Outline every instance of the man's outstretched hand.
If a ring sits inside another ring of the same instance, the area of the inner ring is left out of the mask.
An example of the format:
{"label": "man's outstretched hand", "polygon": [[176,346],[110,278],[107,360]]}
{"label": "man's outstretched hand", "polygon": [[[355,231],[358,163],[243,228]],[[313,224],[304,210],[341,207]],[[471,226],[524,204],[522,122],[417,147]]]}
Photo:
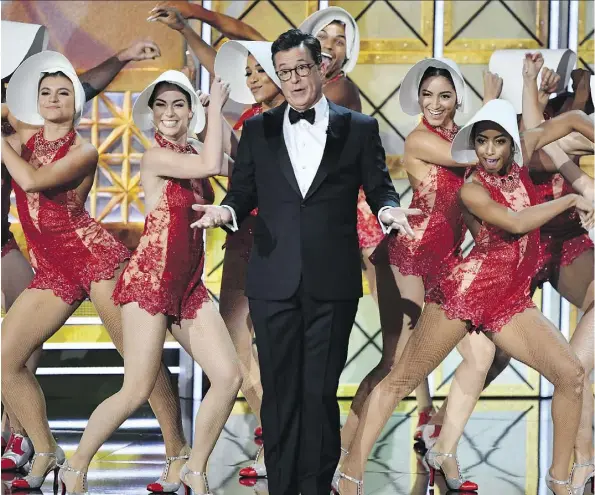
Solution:
{"label": "man's outstretched hand", "polygon": [[199,220],[191,224],[191,228],[198,228],[203,229],[219,227],[219,226],[231,223],[233,220],[232,215],[229,209],[221,206],[195,204],[191,207],[196,211],[205,213]]}
{"label": "man's outstretched hand", "polygon": [[386,226],[396,230],[413,238],[414,237],[414,233],[409,224],[408,219],[409,216],[420,215],[424,213],[418,209],[400,208],[399,206],[384,210],[380,215],[380,221]]}

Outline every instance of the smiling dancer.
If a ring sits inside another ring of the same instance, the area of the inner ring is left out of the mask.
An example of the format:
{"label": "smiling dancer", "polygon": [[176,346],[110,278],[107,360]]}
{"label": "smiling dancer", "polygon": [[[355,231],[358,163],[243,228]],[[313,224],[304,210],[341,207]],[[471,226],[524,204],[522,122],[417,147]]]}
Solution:
{"label": "smiling dancer", "polygon": [[[45,51],[26,60],[14,73],[7,90],[8,118],[16,129],[16,134],[2,140],[3,159],[12,177],[20,220],[36,274],[30,285],[16,300],[2,323],[2,396],[30,436],[36,451],[29,476],[11,483],[16,488],[32,488],[41,486],[45,477],[64,459],[64,454],[56,444],[48,425],[43,394],[34,376],[24,365],[31,353],[59,329],[87,296],[91,299],[117,349],[122,350],[120,309],[111,301],[116,276],[129,256],[129,251],[89,217],[84,207],[84,202],[93,182],[98,152],[75,133],[74,126],[80,119],[85,99],[84,91],[71,64],[59,53]],[[162,366],[151,403],[166,439],[166,448],[181,448],[184,444],[177,396],[173,394],[170,381]],[[44,312],[45,318],[34,324],[22,315],[31,313],[31,308]]]}
{"label": "smiling dancer", "polygon": [[[10,230],[9,215],[12,180],[7,168],[2,164],[2,306],[6,312],[22,291],[26,289],[33,277],[33,272],[26,258],[22,255]],[[13,44],[13,49],[3,54],[2,61],[2,103],[5,103],[5,90],[12,74],[24,59],[42,50],[47,46],[48,36],[44,26],[2,20],[2,40],[4,47]],[[159,48],[151,40],[141,40],[133,43],[127,48],[81,75],[80,79],[85,92],[85,99],[89,101],[103,90],[129,61],[151,59],[160,56]],[[33,454],[32,444],[22,426],[14,416],[10,418],[9,407],[5,406],[2,422],[2,446],[7,448],[2,457],[2,471],[15,470],[27,464]],[[4,105],[2,113],[2,134],[5,138],[16,132],[8,121],[8,108]],[[31,355],[26,366],[34,373],[41,356],[41,347]],[[20,39],[22,43],[12,44],[14,39]],[[39,128],[32,125],[31,129]]]}
{"label": "smiling dancer", "polygon": [[[582,212],[584,222],[590,227],[593,222],[593,207],[580,196],[571,195],[540,205],[535,205],[535,192],[526,170],[520,167],[523,162],[522,149],[529,158],[535,151],[576,129],[589,138],[593,138],[593,128],[585,114],[568,114],[549,121],[519,137],[514,110],[510,104],[501,100],[493,100],[485,105],[457,135],[452,146],[452,158],[461,163],[480,163],[460,193],[469,230],[475,235],[476,244],[467,258],[448,272],[434,288],[400,360],[395,367],[374,389],[364,405],[357,433],[344,463],[338,486],[340,494],[363,493],[363,472],[373,445],[398,403],[441,362],[470,329],[484,332],[503,350],[546,376],[555,386],[552,413],[555,428],[552,466],[546,477],[548,485],[555,494],[569,493],[568,469],[573,443],[579,424],[584,370],[575,354],[553,326],[534,306],[530,297],[531,279],[539,265],[539,227],[569,208],[578,207]],[[432,470],[440,470],[443,459],[450,454],[431,451],[427,457]],[[463,482],[460,478],[446,481],[451,489]]]}
{"label": "smiling dancer", "polygon": [[[125,375],[122,389],[99,405],[90,418],[77,450],[60,471],[60,480],[69,493],[86,493],[86,471],[94,455],[109,437],[148,397],[156,378],[166,332],[168,328],[183,347],[200,365],[209,378],[211,386],[202,402],[195,421],[195,435],[192,452],[182,451],[179,457],[188,459],[180,474],[181,482],[196,493],[210,494],[206,473],[207,461],[230,413],[241,382],[235,352],[227,330],[202,281],[204,261],[203,232],[190,229],[190,223],[200,218],[191,208],[196,201],[205,204],[213,201],[214,193],[207,178],[216,175],[226,175],[228,164],[223,151],[223,127],[221,110],[228,97],[228,86],[217,79],[213,84],[209,104],[209,124],[203,149],[198,153],[199,144],[188,140],[188,131],[199,132],[204,126],[204,113],[190,82],[180,71],[167,71],[146,88],[137,99],[133,111],[134,122],[143,130],[155,128],[155,146],[143,154],[141,173],[149,212],[141,239],[128,265],[119,277],[113,296],[115,302],[122,306]],[[179,483],[167,483],[162,479],[160,488],[164,491],[177,491]]]}

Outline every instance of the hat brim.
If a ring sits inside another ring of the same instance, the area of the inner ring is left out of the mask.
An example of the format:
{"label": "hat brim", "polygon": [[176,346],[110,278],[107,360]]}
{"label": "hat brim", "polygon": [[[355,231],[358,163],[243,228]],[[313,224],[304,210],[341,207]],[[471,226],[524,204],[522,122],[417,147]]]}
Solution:
{"label": "hat brim", "polygon": [[16,119],[31,125],[44,125],[44,120],[38,110],[38,88],[41,77],[45,73],[63,72],[71,81],[74,89],[75,105],[74,126],[78,125],[82,115],[85,102],[85,93],[74,68],[65,56],[57,52],[49,51],[43,51],[26,59],[14,72],[7,87],[6,102],[10,111]]}
{"label": "hat brim", "polygon": [[[498,50],[492,53],[489,63],[489,71],[499,75],[503,80],[503,84],[500,98],[509,101],[513,106],[517,114],[522,114],[523,63],[527,50],[521,49],[513,49],[509,50]],[[560,81],[555,92],[561,92],[567,87],[570,80],[572,70],[576,62],[577,57],[575,52],[569,49],[561,49],[557,50],[539,50],[544,59],[544,66],[554,70],[560,75]],[[537,84],[539,85],[541,81],[541,72],[538,76]]]}
{"label": "hat brim", "polygon": [[1,59],[1,78],[3,79],[11,75],[25,59],[46,49],[48,44],[49,37],[46,27],[41,25],[9,21],[1,20],[1,41],[4,48]]}
{"label": "hat brim", "polygon": [[478,159],[473,143],[471,141],[472,130],[474,125],[479,122],[486,121],[490,121],[495,123],[502,127],[512,138],[515,144],[515,154],[514,159],[519,166],[523,165],[522,149],[521,144],[520,135],[517,122],[517,115],[512,105],[506,100],[497,99],[487,102],[459,131],[452,142],[451,149],[451,155],[454,160],[459,163],[467,163],[472,164],[477,163]]}
{"label": "hat brim", "polygon": [[206,117],[204,109],[200,103],[197,95],[190,81],[182,72],[174,70],[168,70],[159,76],[148,86],[143,90],[137,98],[134,104],[132,114],[133,120],[135,124],[140,130],[147,131],[154,128],[153,121],[153,112],[149,105],[149,101],[157,84],[165,82],[175,85],[183,89],[191,95],[191,108],[193,116],[188,125],[189,130],[198,135],[204,129],[206,122]]}
{"label": "hat brim", "polygon": [[[316,36],[320,30],[336,20],[340,21],[347,25],[351,26],[353,30],[353,39],[351,42],[351,50],[348,56],[348,60],[342,68],[343,72],[348,73],[352,71],[357,64],[360,48],[360,35],[357,23],[351,14],[345,10],[339,7],[328,7],[312,14],[304,21],[300,24],[299,29],[314,36]],[[347,40],[348,44],[351,41]]]}
{"label": "hat brim", "polygon": [[230,98],[238,103],[249,104],[254,104],[256,101],[246,82],[245,70],[248,56],[252,55],[265,71],[269,77],[277,87],[281,88],[281,83],[275,71],[273,64],[271,51],[272,43],[260,41],[238,41],[232,40],[223,44],[216,55],[214,67],[215,74],[230,85]]}
{"label": "hat brim", "polygon": [[399,102],[402,109],[406,114],[413,116],[419,115],[422,111],[419,105],[419,86],[424,73],[428,68],[433,67],[447,70],[450,73],[455,84],[455,89],[457,93],[457,102],[459,106],[458,111],[465,113],[466,109],[467,94],[467,87],[463,76],[457,64],[453,60],[442,58],[428,58],[417,63],[408,71],[403,80],[399,92]]}

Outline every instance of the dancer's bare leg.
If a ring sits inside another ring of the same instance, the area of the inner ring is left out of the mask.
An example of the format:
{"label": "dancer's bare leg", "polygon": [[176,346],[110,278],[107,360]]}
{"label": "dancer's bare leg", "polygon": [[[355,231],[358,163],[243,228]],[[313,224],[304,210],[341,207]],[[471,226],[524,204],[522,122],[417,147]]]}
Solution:
{"label": "dancer's bare leg", "polygon": [[[569,468],[581,415],[581,406],[585,375],[583,367],[568,343],[554,325],[537,309],[531,308],[514,316],[510,322],[502,328],[501,332],[489,335],[495,344],[516,359],[539,372],[555,386],[554,390],[551,409],[554,426],[552,464],[549,472],[555,479],[563,481],[569,478]],[[568,491],[567,486],[555,486],[556,493],[567,495]]]}
{"label": "dancer's bare leg", "polygon": [[[424,300],[424,288],[422,279],[419,277],[402,275],[396,267],[390,266],[387,260],[376,264],[376,273],[378,296],[383,342],[382,358],[379,363],[362,381],[353,400],[348,417],[341,431],[342,457],[351,447],[351,443],[358,428],[360,412],[369,394],[374,388],[391,370],[400,359],[410,335],[418,320]],[[427,380],[423,380],[421,385],[416,389],[416,394],[421,390],[418,402],[420,409],[427,405],[429,394],[427,387]]]}
{"label": "dancer's bare leg", "polygon": [[369,257],[370,257],[376,248],[362,248],[361,253],[364,265],[364,270],[363,272],[366,278],[370,292],[370,294],[376,303],[378,305],[377,283],[377,279],[376,272],[374,264],[370,261]]}
{"label": "dancer's bare leg", "polygon": [[[589,463],[594,458],[593,443],[593,426],[594,404],[590,377],[594,367],[594,348],[595,344],[594,331],[594,313],[593,309],[594,291],[593,273],[594,267],[594,254],[592,249],[581,254],[569,265],[560,267],[559,274],[553,282],[559,293],[584,313],[576,328],[570,341],[570,345],[578,357],[585,370],[585,377],[580,425],[574,448],[574,459],[577,464]],[[593,465],[575,469],[573,476],[573,485],[580,486],[584,483],[586,477],[592,473],[595,468]]]}
{"label": "dancer's bare leg", "polygon": [[249,316],[248,300],[244,294],[244,285],[247,262],[240,255],[240,250],[234,249],[226,249],[224,257],[223,271],[219,307],[219,311],[228,330],[239,360],[243,380],[242,392],[257,419],[259,425],[261,425],[260,412],[262,400],[262,388],[259,365],[253,350],[253,327]]}
{"label": "dancer's bare leg", "polygon": [[[237,355],[227,329],[221,316],[212,302],[206,302],[198,311],[195,320],[182,320],[181,326],[172,326],[172,333],[177,340],[201,367],[209,379],[210,387],[202,401],[195,420],[195,433],[192,452],[188,464],[189,469],[196,472],[205,472],[207,468],[207,461],[231,412],[241,384],[241,375]],[[191,482],[196,493],[206,493],[206,488],[199,477],[188,475],[186,481]]]}
{"label": "dancer's bare leg", "polygon": [[[41,347],[43,343],[62,327],[68,318],[81,303],[67,304],[50,290],[26,289],[17,298],[3,320],[1,333],[2,397],[13,415],[27,432],[37,453],[47,453],[56,451],[56,444],[49,427],[44,395],[33,373],[25,365],[35,350]],[[45,456],[35,462],[31,475],[42,475],[53,458]],[[43,318],[31,318],[31,315],[43,315]]]}
{"label": "dancer's bare leg", "polygon": [[[159,423],[164,440],[167,457],[178,456],[186,444],[183,431],[179,399],[178,394],[174,392],[171,376],[166,366],[161,363],[154,388],[149,398],[150,405]],[[112,296],[119,272],[111,279],[98,282],[92,284],[90,297],[107,331],[119,352],[123,356],[123,333],[121,308],[112,301]],[[179,461],[175,461],[180,465],[172,464],[171,470],[172,474],[166,481],[174,481],[183,463]]]}
{"label": "dancer's bare leg", "polygon": [[[383,378],[371,392],[360,411],[358,428],[349,452],[345,459],[342,470],[346,474],[357,479],[362,479],[367,460],[375,443],[398,403],[412,391],[439,365],[466,334],[466,324],[460,320],[449,320],[438,305],[431,303],[426,305],[411,337],[406,345],[402,355],[388,375]],[[356,494],[356,485],[342,480],[340,484],[341,494]]]}
{"label": "dancer's bare leg", "polygon": [[[33,278],[34,273],[31,267],[21,251],[12,249],[2,258],[1,267],[2,308],[5,312],[8,311],[18,296],[26,289]],[[12,428],[15,432],[26,436],[26,433],[15,416],[10,414],[9,407],[4,403],[4,411],[2,417],[2,433],[6,432]],[[41,347],[34,351],[29,359],[27,360],[26,367],[34,373],[41,357],[42,351]]]}
{"label": "dancer's bare leg", "polygon": [[[510,363],[510,356],[500,349],[496,347],[495,350],[495,355],[485,378],[483,389],[484,390],[507,368]],[[448,407],[449,398],[447,397],[437,412],[432,417],[429,423],[431,425],[443,425],[447,407]]]}
{"label": "dancer's bare leg", "polygon": [[[92,414],[77,449],[68,462],[71,467],[80,471],[86,471],[93,457],[101,447],[125,420],[147,401],[153,390],[160,370],[162,353],[167,327],[167,317],[162,314],[151,315],[134,302],[121,306],[123,330],[124,378],[122,388],[116,393],[102,402]],[[65,479],[68,492],[83,491],[82,480],[72,472],[65,472]]]}
{"label": "dancer's bare leg", "polygon": [[[438,440],[433,448],[435,452],[456,454],[458,444],[483,388],[486,376],[494,358],[495,347],[492,341],[482,333],[472,333],[464,337],[462,341],[458,344],[457,348],[463,359],[457,368],[450,389],[444,423]],[[459,476],[456,459],[446,457],[441,459],[441,466],[449,478],[455,478]]]}

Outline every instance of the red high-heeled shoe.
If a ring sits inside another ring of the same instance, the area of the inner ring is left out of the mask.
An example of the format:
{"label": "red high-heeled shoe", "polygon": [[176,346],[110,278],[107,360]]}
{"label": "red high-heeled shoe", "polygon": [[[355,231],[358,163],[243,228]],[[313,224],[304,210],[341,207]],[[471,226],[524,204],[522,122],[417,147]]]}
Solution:
{"label": "red high-heeled shoe", "polygon": [[254,436],[257,438],[261,438],[263,434],[262,426],[259,426],[255,428],[254,432]]}
{"label": "red high-heeled shoe", "polygon": [[252,465],[241,469],[238,475],[242,478],[262,478],[267,477],[266,467],[264,463],[259,462],[260,455],[263,447],[260,447],[257,452],[255,459]]}
{"label": "red high-heeled shoe", "polygon": [[418,423],[414,435],[414,441],[422,440],[422,437],[424,429],[429,422],[434,413],[434,408],[431,406],[427,408],[420,411],[418,417]]}
{"label": "red high-heeled shoe", "polygon": [[29,438],[17,433],[12,432],[5,451],[1,460],[1,470],[6,471],[17,470],[26,465],[32,457],[34,452],[33,446]]}

